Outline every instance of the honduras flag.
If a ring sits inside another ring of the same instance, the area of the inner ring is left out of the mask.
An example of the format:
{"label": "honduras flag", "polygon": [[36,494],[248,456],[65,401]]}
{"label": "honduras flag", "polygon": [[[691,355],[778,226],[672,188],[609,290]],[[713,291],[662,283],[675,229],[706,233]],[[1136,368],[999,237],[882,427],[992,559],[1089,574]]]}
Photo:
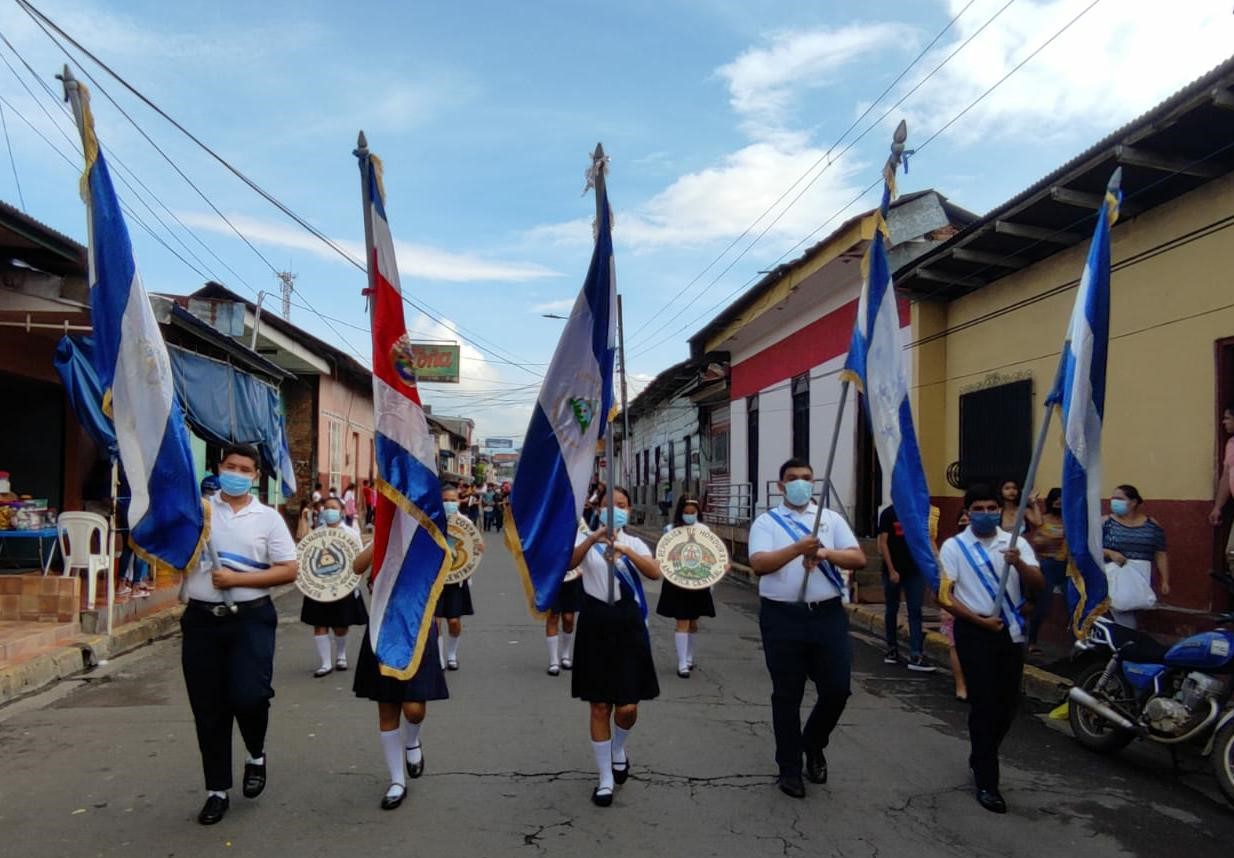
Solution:
{"label": "honduras flag", "polygon": [[88,216],[90,293],[94,336],[93,362],[103,393],[103,411],[113,419],[121,464],[131,489],[128,511],[131,547],[140,558],[183,572],[196,566],[208,530],[194,468],[185,420],[175,392],[168,353],[134,260],[128,231],[96,136],[86,86],[68,78],[65,87],[78,89],[81,108],[80,119],[85,161],[82,189]]}
{"label": "honduras flag", "polygon": [[375,515],[371,611],[369,639],[383,675],[409,680],[417,671],[434,622],[434,613],[449,567],[450,554],[446,540],[447,524],[437,472],[436,447],[428,427],[417,388],[411,344],[406,331],[396,255],[385,211],[380,160],[369,154],[362,134],[358,154],[364,195],[372,341],[378,501]]}
{"label": "honduras flag", "polygon": [[[602,175],[593,179],[598,201],[596,242],[588,273],[556,349],[526,433],[505,522],[505,540],[515,558],[533,615],[542,615],[553,602],[567,570],[594,465],[597,442],[604,435],[610,416],[615,348],[615,278],[611,232],[611,215]],[[602,158],[594,169],[605,170]]]}
{"label": "honduras flag", "polygon": [[1110,231],[1119,214],[1121,169],[1116,169],[1109,182],[1078,289],[1055,383],[1046,404],[1061,405],[1065,445],[1062,484],[1063,519],[1069,555],[1070,599],[1073,603],[1072,631],[1078,638],[1086,635],[1094,620],[1110,607],[1102,546],[1101,509],[1101,443],[1109,333],[1110,281]]}
{"label": "honduras flag", "polygon": [[896,299],[884,244],[887,217],[894,181],[894,167],[898,158],[889,161],[882,201],[877,215],[878,228],[863,263],[864,282],[849,350],[841,378],[852,382],[865,394],[864,401],[880,462],[884,472],[890,474],[892,500],[914,562],[934,590],[938,591],[939,577],[937,557],[929,529],[930,499],[912,419]]}

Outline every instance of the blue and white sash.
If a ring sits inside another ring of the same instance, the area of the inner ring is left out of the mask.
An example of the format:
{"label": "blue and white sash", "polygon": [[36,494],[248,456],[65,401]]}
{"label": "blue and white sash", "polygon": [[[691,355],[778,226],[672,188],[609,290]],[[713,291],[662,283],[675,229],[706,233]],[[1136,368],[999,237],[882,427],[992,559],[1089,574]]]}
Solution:
{"label": "blue and white sash", "polygon": [[[648,608],[640,577],[627,557],[616,557],[614,565],[615,574],[619,582],[626,592],[633,597],[638,604],[644,623],[648,616]],[[607,556],[604,547],[597,543],[592,549],[607,562]]]}
{"label": "blue and white sash", "polygon": [[[1001,583],[1001,579],[984,547],[979,543],[974,543],[973,547],[979,555],[980,564],[962,540],[956,540],[966,560],[992,601],[996,599],[997,590]],[[1009,629],[1014,625],[1017,632],[1023,630],[1026,624],[1018,606],[1012,602],[1009,592],[1004,592],[1004,605],[997,606],[1001,616]]]}
{"label": "blue and white sash", "polygon": [[[769,510],[768,514],[787,532],[794,542],[802,537],[811,535],[810,531],[802,524],[794,519],[784,517],[775,510]],[[835,588],[842,597],[845,591],[843,578],[838,571],[829,561],[819,561],[819,567],[825,576]]]}

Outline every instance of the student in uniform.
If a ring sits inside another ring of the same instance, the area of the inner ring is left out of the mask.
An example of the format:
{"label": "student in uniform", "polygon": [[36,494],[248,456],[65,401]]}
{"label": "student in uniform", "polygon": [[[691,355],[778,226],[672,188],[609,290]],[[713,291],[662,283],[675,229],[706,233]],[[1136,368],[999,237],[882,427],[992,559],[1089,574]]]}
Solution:
{"label": "student in uniform", "polygon": [[[843,582],[837,567],[852,570],[863,568],[867,560],[850,528],[839,514],[824,508],[818,537],[812,535],[817,508],[813,501],[813,469],[807,461],[793,457],[780,466],[779,483],[785,502],[756,518],[749,532],[749,551],[752,570],[759,579],[760,625],[765,659],[772,683],[772,709],[780,790],[793,798],[805,797],[801,758],[805,755],[805,775],[815,784],[827,783],[828,771],[824,750],[850,696],[851,653],[847,617],[841,598]],[[800,711],[807,679],[814,683],[818,698],[802,731]]]}
{"label": "student in uniform", "polygon": [[[350,626],[365,626],[368,621],[368,615],[358,586],[349,596],[332,602],[320,602],[304,595],[299,621],[314,628],[314,641],[320,664],[313,674],[314,678],[322,678],[335,670],[344,671],[348,669],[346,650],[347,633]],[[337,498],[328,498],[323,505],[321,526],[349,538],[358,552],[363,546],[358,530],[346,524],[343,517],[344,507]],[[334,633],[333,643],[329,633],[332,628]]]}
{"label": "student in uniform", "polygon": [[581,611],[583,599],[583,582],[581,576],[563,582],[547,615],[545,625],[546,642],[549,654],[548,676],[558,676],[561,669],[571,670],[573,666],[575,619],[577,614]]}
{"label": "student in uniform", "polygon": [[255,798],[263,791],[267,780],[265,739],[268,726],[277,618],[269,588],[295,580],[298,569],[294,542],[281,515],[249,493],[260,468],[257,450],[246,444],[225,447],[219,466],[220,493],[210,498],[210,540],[221,564],[214,569],[205,550],[198,570],[190,574],[186,589],[188,602],[182,617],[182,667],[201,752],[207,796],[197,821],[206,826],[221,822],[229,807],[228,791],[232,785],[232,724],[237,723],[248,752],[242,784],[244,797]]}
{"label": "student in uniform", "polygon": [[[631,768],[625,744],[638,716],[638,702],[657,698],[659,691],[646,623],[647,608],[639,576],[654,580],[660,578],[659,566],[647,544],[624,531],[631,499],[624,489],[614,488],[616,506],[612,523],[616,538],[610,543],[607,529],[609,508],[600,509],[601,527],[590,534],[579,533],[568,568],[582,567],[584,605],[578,621],[577,654],[572,679],[572,696],[590,703],[590,731],[599,778],[591,800],[599,807],[612,805],[614,785],[626,782]],[[610,551],[615,559],[614,604],[608,602],[610,584],[607,557]]]}
{"label": "student in uniform", "polygon": [[[1027,625],[1021,611],[1026,592],[1040,589],[1045,582],[1029,542],[1021,536],[1014,547],[1010,543],[1010,534],[1000,528],[1002,500],[992,486],[970,486],[963,501],[969,517],[969,527],[945,542],[941,550],[940,605],[955,617],[954,630],[955,648],[965,676],[970,709],[968,722],[971,748],[969,764],[974,776],[978,804],[994,813],[1006,813],[1007,805],[999,791],[999,746],[1012,724],[1019,700]],[[994,601],[1005,568],[1012,567],[1003,601],[996,611]]]}
{"label": "student in uniform", "polygon": [[[390,784],[380,803],[382,810],[393,810],[401,805],[406,795],[406,778],[417,779],[423,775],[425,763],[420,734],[429,701],[449,699],[448,689],[438,656],[438,632],[435,622],[430,631],[418,670],[408,681],[382,675],[370,639],[370,629],[366,627],[357,661],[353,690],[355,697],[377,701],[380,739],[390,778]],[[373,545],[371,541],[354,560],[353,569],[363,575],[372,565]]]}
{"label": "student in uniform", "polygon": [[[694,638],[698,630],[698,619],[703,616],[715,617],[715,609],[711,589],[688,590],[677,586],[664,578],[661,587],[661,593],[656,609],[658,615],[673,618],[677,622],[674,638],[678,662],[677,675],[681,678],[689,678],[694,665]],[[676,527],[693,526],[707,528],[697,520],[702,506],[697,500],[683,495],[677,503],[671,524],[665,527],[666,533]]]}
{"label": "student in uniform", "polygon": [[[461,617],[475,615],[470,592],[469,581],[465,580],[460,583],[444,585],[436,609],[436,617],[446,619],[448,633],[444,654],[444,668],[453,672],[459,669],[458,650],[462,628]],[[445,484],[442,491],[443,505],[448,516],[459,513],[460,505],[458,487],[452,484]]]}

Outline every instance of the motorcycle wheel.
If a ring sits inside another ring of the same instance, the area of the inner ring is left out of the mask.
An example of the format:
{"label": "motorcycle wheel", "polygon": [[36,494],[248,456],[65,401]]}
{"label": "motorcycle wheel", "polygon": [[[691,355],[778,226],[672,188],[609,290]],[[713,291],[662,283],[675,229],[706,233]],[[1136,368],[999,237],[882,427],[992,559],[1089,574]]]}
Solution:
{"label": "motorcycle wheel", "polygon": [[[1134,738],[1134,734],[1116,727],[1095,713],[1079,704],[1072,702],[1069,706],[1069,722],[1072,734],[1085,747],[1097,753],[1112,754],[1126,747]],[[1097,687],[1105,669],[1105,663],[1094,665],[1082,673],[1075,682],[1077,686],[1097,697],[1113,698],[1119,700],[1130,700],[1134,698],[1134,693],[1122,675],[1113,676],[1102,689]]]}
{"label": "motorcycle wheel", "polygon": [[1216,778],[1223,794],[1230,803],[1234,805],[1234,721],[1225,725],[1215,736],[1212,756]]}

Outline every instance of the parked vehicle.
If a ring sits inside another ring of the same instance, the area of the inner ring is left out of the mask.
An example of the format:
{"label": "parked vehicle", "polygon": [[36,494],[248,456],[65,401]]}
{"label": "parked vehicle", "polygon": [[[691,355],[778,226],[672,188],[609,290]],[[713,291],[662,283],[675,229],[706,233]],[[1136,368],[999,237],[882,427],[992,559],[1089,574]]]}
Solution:
{"label": "parked vehicle", "polygon": [[[1078,655],[1110,653],[1107,661],[1096,663],[1080,674],[1069,694],[1069,719],[1072,733],[1081,744],[1098,753],[1115,753],[1137,737],[1164,745],[1201,744],[1203,755],[1211,756],[1218,783],[1227,800],[1234,802],[1234,634],[1234,610],[1217,616],[1217,630],[1194,635],[1168,647],[1146,634],[1117,624],[1102,616],[1094,624],[1088,637],[1076,645]],[[1223,576],[1217,578],[1234,594],[1234,579]]]}

